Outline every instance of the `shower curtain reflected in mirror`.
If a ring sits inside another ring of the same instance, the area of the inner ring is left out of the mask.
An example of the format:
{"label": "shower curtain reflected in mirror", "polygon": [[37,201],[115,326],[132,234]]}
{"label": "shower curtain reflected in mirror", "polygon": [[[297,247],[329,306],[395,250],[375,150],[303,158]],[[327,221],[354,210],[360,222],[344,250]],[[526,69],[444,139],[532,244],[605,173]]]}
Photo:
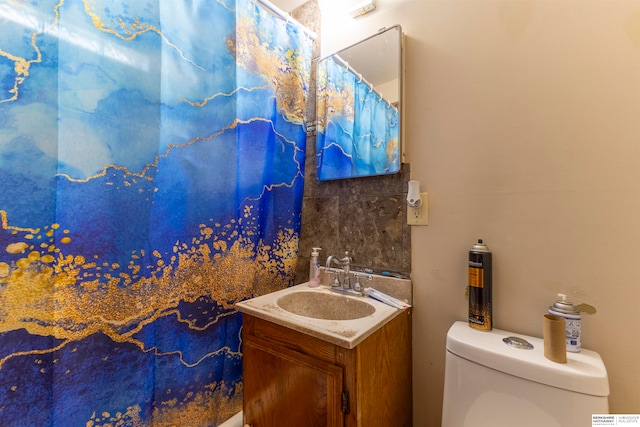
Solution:
{"label": "shower curtain reflected in mirror", "polygon": [[396,173],[400,170],[399,121],[398,109],[383,98],[364,78],[351,68],[337,54],[318,62],[317,123],[317,144],[316,148],[317,178],[321,180],[327,180]]}
{"label": "shower curtain reflected in mirror", "polygon": [[303,115],[309,81],[311,41],[299,25],[279,19],[249,0],[116,2],[45,1],[0,4],[0,184],[0,424],[4,426],[214,426],[242,409],[240,315],[233,309],[236,301],[291,285],[297,259],[306,133]]}

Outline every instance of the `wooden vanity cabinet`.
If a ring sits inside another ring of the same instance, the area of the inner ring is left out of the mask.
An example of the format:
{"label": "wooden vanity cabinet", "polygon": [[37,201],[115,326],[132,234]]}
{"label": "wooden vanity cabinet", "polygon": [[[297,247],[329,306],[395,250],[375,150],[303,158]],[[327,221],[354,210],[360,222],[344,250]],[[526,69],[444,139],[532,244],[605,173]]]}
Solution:
{"label": "wooden vanity cabinet", "polygon": [[411,346],[411,312],[407,310],[401,313],[354,348],[347,349],[320,339],[247,314],[243,312],[243,364],[244,422],[254,427],[357,427],[412,427]]}

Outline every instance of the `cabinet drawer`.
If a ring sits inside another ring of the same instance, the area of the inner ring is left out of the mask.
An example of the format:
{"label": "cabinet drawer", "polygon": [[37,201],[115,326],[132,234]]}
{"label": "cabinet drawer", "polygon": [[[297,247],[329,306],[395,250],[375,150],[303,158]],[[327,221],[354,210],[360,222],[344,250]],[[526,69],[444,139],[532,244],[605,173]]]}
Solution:
{"label": "cabinet drawer", "polygon": [[337,346],[306,334],[277,325],[271,322],[260,319],[243,313],[243,334],[254,336],[306,355],[331,363],[337,363],[338,359],[337,352]]}

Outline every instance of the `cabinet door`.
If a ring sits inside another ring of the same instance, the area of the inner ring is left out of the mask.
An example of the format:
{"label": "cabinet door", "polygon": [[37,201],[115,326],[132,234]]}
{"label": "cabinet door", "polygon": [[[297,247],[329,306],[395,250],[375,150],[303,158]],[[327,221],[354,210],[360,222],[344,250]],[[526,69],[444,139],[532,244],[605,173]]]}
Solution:
{"label": "cabinet door", "polygon": [[343,371],[341,367],[304,355],[253,336],[246,336],[243,346],[243,364],[244,422],[254,427],[279,427],[283,426],[300,427],[343,427],[344,415],[342,411]]}

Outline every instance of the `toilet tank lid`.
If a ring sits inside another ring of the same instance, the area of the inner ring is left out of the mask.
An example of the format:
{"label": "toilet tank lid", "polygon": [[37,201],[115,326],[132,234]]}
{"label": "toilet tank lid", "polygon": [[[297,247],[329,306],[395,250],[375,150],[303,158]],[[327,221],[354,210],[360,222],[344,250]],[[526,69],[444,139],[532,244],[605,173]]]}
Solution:
{"label": "toilet tank lid", "polygon": [[[531,381],[584,394],[599,396],[609,396],[609,385],[607,372],[599,353],[585,349],[578,353],[567,352],[567,364],[562,364],[550,361],[544,355],[544,345],[542,339],[497,329],[490,331],[480,331],[470,328],[466,322],[459,321],[454,323],[447,334],[446,347],[448,352],[478,364]],[[503,342],[503,337],[516,336],[525,339],[535,347],[530,350],[513,348]]]}

